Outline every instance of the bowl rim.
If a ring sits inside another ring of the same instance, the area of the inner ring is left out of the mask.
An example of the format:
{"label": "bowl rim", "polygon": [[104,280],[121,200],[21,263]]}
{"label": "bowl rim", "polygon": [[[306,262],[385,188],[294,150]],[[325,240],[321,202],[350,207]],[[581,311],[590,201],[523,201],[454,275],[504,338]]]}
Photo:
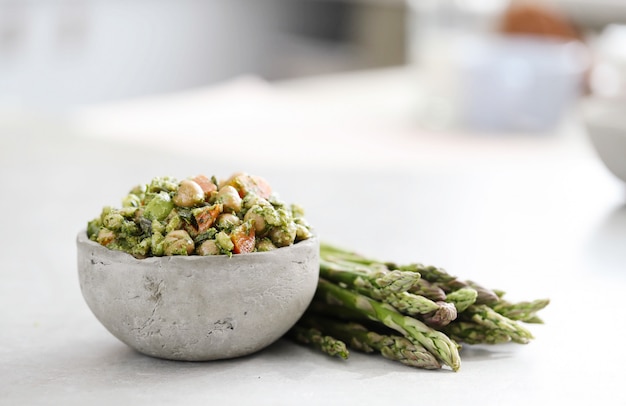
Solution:
{"label": "bowl rim", "polygon": [[124,251],[110,249],[95,241],[89,240],[85,227],[78,232],[76,239],[76,243],[77,247],[84,246],[89,247],[99,254],[106,255],[112,258],[118,258],[121,260],[147,264],[157,262],[214,262],[227,261],[232,262],[244,259],[257,258],[260,260],[268,260],[281,254],[311,247],[319,246],[319,236],[313,231],[311,237],[307,239],[299,241],[288,246],[278,248],[274,250],[261,252],[254,252],[243,254],[223,255],[209,255],[205,256],[197,255],[186,255],[154,256],[143,258],[138,258]]}
{"label": "bowl rim", "polygon": [[613,99],[601,97],[590,97],[583,101],[582,108],[582,113],[584,124],[591,136],[593,137],[597,134],[592,130],[597,129],[617,131],[623,131],[626,136],[626,121],[623,113],[626,109],[626,99]]}

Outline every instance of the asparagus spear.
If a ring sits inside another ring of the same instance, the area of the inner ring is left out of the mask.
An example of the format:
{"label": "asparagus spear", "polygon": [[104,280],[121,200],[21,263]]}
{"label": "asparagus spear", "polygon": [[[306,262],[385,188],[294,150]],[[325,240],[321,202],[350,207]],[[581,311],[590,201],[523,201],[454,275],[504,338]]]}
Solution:
{"label": "asparagus spear", "polygon": [[439,329],[442,327],[447,325],[451,322],[456,319],[457,315],[457,311],[455,305],[451,303],[441,301],[436,303],[439,307],[438,309],[430,313],[426,314],[422,317],[425,322],[431,327]]}
{"label": "asparagus spear", "polygon": [[529,342],[533,337],[529,331],[514,321],[498,313],[494,310],[486,305],[479,305],[473,304],[463,314],[463,315],[476,323],[488,328],[507,334],[515,342],[525,344]]}
{"label": "asparagus spear", "polygon": [[320,252],[322,257],[332,256],[338,258],[354,263],[366,265],[381,264],[386,266],[387,263],[370,258],[366,257],[363,255],[325,242],[321,242],[320,247]]}
{"label": "asparagus spear", "polygon": [[537,317],[536,313],[540,310],[546,307],[549,303],[549,299],[540,299],[532,301],[525,301],[514,303],[509,302],[502,299],[492,307],[495,311],[508,318],[513,320],[524,321],[522,322],[532,323],[543,322]]}
{"label": "asparagus spear", "polygon": [[[362,322],[372,319],[365,315],[362,311],[348,308],[340,304],[329,304],[321,300],[313,300],[308,309],[310,312],[337,318],[348,321],[355,321]],[[456,315],[456,311],[450,303],[440,303],[445,310],[440,309],[428,314],[422,316],[424,323],[430,327],[437,329],[440,329],[444,326],[450,323],[450,319],[454,317],[444,313],[451,313]]]}
{"label": "asparagus spear", "polygon": [[323,335],[317,328],[306,328],[298,323],[290,329],[288,333],[289,336],[298,342],[308,345],[332,357],[338,357],[346,360],[350,355],[345,343],[331,336]]}
{"label": "asparagus spear", "polygon": [[446,301],[452,303],[455,307],[458,313],[465,311],[469,306],[475,303],[478,296],[478,292],[474,289],[469,287],[465,287],[447,294]]}
{"label": "asparagus spear", "polygon": [[540,317],[535,315],[536,316],[532,316],[523,320],[525,323],[534,324],[542,324],[545,322]]}
{"label": "asparagus spear", "polygon": [[494,290],[486,288],[475,282],[471,281],[466,281],[467,286],[472,288],[476,290],[478,294],[476,300],[476,304],[485,304],[492,305],[498,302],[500,299],[498,295]]}
{"label": "asparagus spear", "polygon": [[413,272],[403,272],[398,270],[387,272],[381,269],[373,270],[362,265],[340,261],[329,255],[320,259],[320,276],[335,283],[341,283],[356,291],[373,299],[389,304],[402,313],[410,316],[427,315],[436,325],[443,326],[456,318],[456,311],[444,302],[435,302],[423,296],[407,292],[419,278],[419,273]]}
{"label": "asparagus spear", "polygon": [[446,308],[447,303],[443,302],[434,302],[428,298],[410,293],[404,292],[401,294],[395,294],[372,298],[377,299],[392,306],[400,312],[406,315],[413,316],[417,316],[422,315],[431,317],[437,314],[442,323],[448,323],[456,318],[456,311],[450,312],[448,308]]}
{"label": "asparagus spear", "polygon": [[505,343],[511,341],[511,337],[507,334],[499,330],[492,329],[471,321],[455,321],[442,330],[453,339],[460,342],[464,342],[468,344],[494,344]]}
{"label": "asparagus spear", "polygon": [[420,274],[411,272],[403,272],[398,270],[390,271],[386,268],[377,267],[371,268],[338,260],[328,256],[323,256],[320,260],[320,276],[338,283],[343,283],[357,287],[370,288],[374,288],[379,289],[388,294],[406,292],[420,279]]}
{"label": "asparagus spear", "polygon": [[400,313],[390,305],[382,303],[368,297],[341,287],[321,278],[319,282],[315,300],[321,300],[329,304],[339,305],[362,313],[371,320],[377,321],[399,332],[412,342],[416,344],[420,344],[435,356],[444,364],[449,366],[454,372],[460,368],[460,358],[457,345],[444,334],[427,326],[418,320]]}
{"label": "asparagus spear", "polygon": [[438,286],[422,278],[420,278],[408,291],[412,293],[418,295],[423,296],[430,299],[434,301],[446,301],[446,295],[445,291]]}
{"label": "asparagus spear", "polygon": [[469,287],[475,289],[478,294],[476,299],[476,303],[483,304],[492,304],[498,302],[499,298],[495,291],[484,287],[472,281],[464,281],[448,273],[442,268],[415,263],[401,266],[397,268],[406,271],[411,271],[420,273],[422,279],[427,281],[441,288],[444,292],[449,293],[460,289]]}
{"label": "asparagus spear", "polygon": [[422,346],[411,342],[403,336],[380,334],[376,332],[368,330],[364,325],[354,322],[342,322],[326,317],[311,314],[307,314],[299,323],[315,327],[325,334],[335,337],[347,343],[351,347],[359,351],[368,353],[377,352],[386,358],[409,366],[426,369],[440,369],[441,365],[435,357]]}
{"label": "asparagus spear", "polygon": [[420,273],[422,278],[430,282],[440,284],[438,285],[446,287],[450,285],[449,284],[457,282],[458,278],[454,276],[447,273],[443,268],[439,268],[434,266],[426,265],[419,263],[412,263],[409,264],[393,267],[401,270]]}

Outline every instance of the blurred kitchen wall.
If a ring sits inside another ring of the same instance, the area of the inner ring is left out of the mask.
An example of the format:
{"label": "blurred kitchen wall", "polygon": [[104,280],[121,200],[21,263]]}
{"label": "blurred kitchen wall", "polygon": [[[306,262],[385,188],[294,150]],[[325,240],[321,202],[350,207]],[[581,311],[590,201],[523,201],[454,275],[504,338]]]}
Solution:
{"label": "blurred kitchen wall", "polygon": [[218,1],[183,0],[1,0],[0,5],[0,102],[36,105],[47,108],[161,92],[202,85],[239,74],[263,69],[263,62],[273,45],[274,28],[281,16],[275,0],[247,1],[240,0]]}
{"label": "blurred kitchen wall", "polygon": [[[0,106],[23,106],[28,108],[63,109],[73,105],[172,91],[211,84],[241,75],[251,74],[273,80],[341,71],[399,65],[406,63],[407,45],[407,1],[400,0],[0,0]],[[563,8],[580,24],[598,28],[610,21],[626,21],[623,0],[546,0]],[[466,0],[471,3],[481,4],[488,0]]]}
{"label": "blurred kitchen wall", "polygon": [[305,0],[0,0],[0,105],[61,109],[74,105],[178,90],[211,84],[241,75],[254,74],[269,80],[402,63],[404,34],[402,2],[355,2]]}

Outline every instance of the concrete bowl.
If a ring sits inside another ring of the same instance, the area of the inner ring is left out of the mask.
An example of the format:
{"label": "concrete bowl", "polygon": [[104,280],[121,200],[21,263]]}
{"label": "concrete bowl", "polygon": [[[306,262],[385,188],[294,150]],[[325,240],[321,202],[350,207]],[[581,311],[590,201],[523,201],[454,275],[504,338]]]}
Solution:
{"label": "concrete bowl", "polygon": [[223,256],[174,256],[137,259],[127,253],[111,250],[89,239],[84,230],[77,235],[78,273],[82,294],[87,304],[100,323],[122,342],[146,355],[170,360],[203,361],[232,358],[254,353],[274,343],[290,329],[302,315],[312,300],[317,285],[319,270],[319,240],[314,238],[268,252]]}

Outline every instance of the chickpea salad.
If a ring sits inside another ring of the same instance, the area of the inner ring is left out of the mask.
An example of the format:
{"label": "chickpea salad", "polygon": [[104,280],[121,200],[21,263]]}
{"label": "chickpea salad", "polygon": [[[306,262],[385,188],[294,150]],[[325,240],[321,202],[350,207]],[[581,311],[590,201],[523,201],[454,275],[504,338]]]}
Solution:
{"label": "chickpea salad", "polygon": [[112,249],[126,252],[138,258],[155,256],[190,255],[228,255],[267,251],[291,245],[312,236],[312,231],[304,216],[304,211],[300,206],[283,202],[263,178],[245,173],[238,173],[222,181],[202,175],[179,180],[172,177],[155,177],[147,184],[134,187],[122,200],[121,208],[104,207],[100,215],[87,223],[87,234],[90,239]]}

